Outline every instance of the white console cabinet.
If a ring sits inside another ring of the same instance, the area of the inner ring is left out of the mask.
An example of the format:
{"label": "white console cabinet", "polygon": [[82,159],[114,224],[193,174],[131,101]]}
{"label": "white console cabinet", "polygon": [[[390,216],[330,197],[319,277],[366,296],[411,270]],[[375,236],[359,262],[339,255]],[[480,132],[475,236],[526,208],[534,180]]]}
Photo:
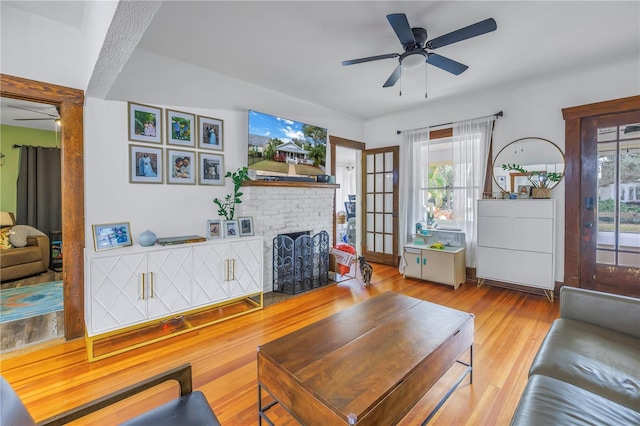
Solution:
{"label": "white console cabinet", "polygon": [[415,244],[410,244],[404,245],[404,257],[405,263],[404,276],[413,277],[437,283],[451,285],[456,289],[466,281],[465,252],[465,247],[448,247],[444,250],[432,249],[423,245]]}
{"label": "white console cabinet", "polygon": [[245,298],[259,295],[261,301],[251,308],[262,308],[263,241],[261,237],[245,237],[247,238],[210,240],[205,242],[180,245],[143,247],[137,246],[98,252],[85,248],[85,319],[87,338],[111,334],[182,315],[211,306],[218,306]]}
{"label": "white console cabinet", "polygon": [[478,216],[476,273],[478,278],[540,288],[544,290],[550,300],[553,300],[553,292],[555,285],[555,199],[537,199],[495,200],[487,199],[478,201]]}

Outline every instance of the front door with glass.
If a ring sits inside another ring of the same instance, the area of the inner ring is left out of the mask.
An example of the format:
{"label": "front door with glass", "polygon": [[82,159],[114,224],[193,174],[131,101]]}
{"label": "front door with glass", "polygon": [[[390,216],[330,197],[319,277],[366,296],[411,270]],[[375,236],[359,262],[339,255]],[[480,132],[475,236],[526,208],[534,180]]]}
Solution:
{"label": "front door with glass", "polygon": [[597,290],[639,296],[640,289],[640,110],[626,113],[605,115],[584,119],[582,125],[581,236],[582,253],[581,268],[582,287]]}

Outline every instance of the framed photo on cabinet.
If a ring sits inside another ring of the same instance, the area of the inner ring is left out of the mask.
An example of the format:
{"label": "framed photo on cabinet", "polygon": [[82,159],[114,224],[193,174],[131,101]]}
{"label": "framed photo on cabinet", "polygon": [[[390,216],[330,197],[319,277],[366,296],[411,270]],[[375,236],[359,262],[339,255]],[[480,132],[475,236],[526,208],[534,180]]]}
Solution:
{"label": "framed photo on cabinet", "polygon": [[198,120],[199,140],[198,147],[204,149],[223,151],[223,139],[224,135],[223,128],[223,120],[215,118],[200,116],[198,116]]}
{"label": "framed photo on cabinet", "polygon": [[225,220],[223,223],[223,230],[224,238],[238,238],[240,235],[239,236],[238,221],[236,220]]}
{"label": "framed photo on cabinet", "polygon": [[213,239],[222,238],[223,234],[222,225],[222,220],[217,219],[213,220],[208,220],[207,222],[206,239]]}
{"label": "framed photo on cabinet", "polygon": [[254,236],[253,217],[240,217],[238,218],[239,226],[239,234],[241,237],[246,236]]}
{"label": "framed photo on cabinet", "polygon": [[162,144],[162,109],[152,106],[128,102],[128,136],[129,140],[142,142]]}
{"label": "framed photo on cabinet", "polygon": [[163,183],[163,149],[154,147],[134,145],[130,144],[129,147],[129,183]]}
{"label": "framed photo on cabinet", "polygon": [[94,245],[95,251],[98,251],[123,247],[130,246],[132,245],[130,226],[128,222],[123,222],[121,223],[116,223],[92,225]]}
{"label": "framed photo on cabinet", "polygon": [[196,115],[177,111],[167,110],[167,144],[172,145],[178,145],[186,147],[195,147],[195,116]]}

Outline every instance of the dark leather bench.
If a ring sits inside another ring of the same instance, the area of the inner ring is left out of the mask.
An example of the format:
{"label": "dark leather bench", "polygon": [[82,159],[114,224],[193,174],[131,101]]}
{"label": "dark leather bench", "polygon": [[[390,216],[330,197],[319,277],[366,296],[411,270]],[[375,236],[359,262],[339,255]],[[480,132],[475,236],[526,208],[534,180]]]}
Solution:
{"label": "dark leather bench", "polygon": [[[156,426],[167,426],[184,425],[195,426],[199,425],[216,426],[220,425],[203,393],[199,391],[192,391],[192,380],[191,365],[186,364],[123,389],[96,400],[50,418],[37,424],[42,425],[63,425],[68,423],[169,380],[176,380],[180,386],[180,397],[164,404],[123,423],[129,426],[151,425]],[[31,426],[36,424],[19,397],[4,378],[0,376],[0,398],[2,405],[0,412],[0,425],[12,425]]]}

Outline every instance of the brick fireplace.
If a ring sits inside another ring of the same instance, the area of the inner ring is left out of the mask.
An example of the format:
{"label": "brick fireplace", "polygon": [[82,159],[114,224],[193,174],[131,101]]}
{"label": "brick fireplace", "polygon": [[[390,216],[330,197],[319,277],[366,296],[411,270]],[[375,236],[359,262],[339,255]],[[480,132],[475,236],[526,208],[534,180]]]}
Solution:
{"label": "brick fireplace", "polygon": [[273,274],[273,241],[276,235],[307,231],[314,235],[324,230],[329,234],[329,247],[333,247],[333,220],[335,185],[310,183],[308,184],[279,182],[275,183],[253,182],[248,182],[242,189],[243,195],[242,202],[237,208],[236,216],[252,216],[254,220],[254,234],[263,237],[264,251],[263,263],[264,267],[263,282],[263,292],[272,292]]}

